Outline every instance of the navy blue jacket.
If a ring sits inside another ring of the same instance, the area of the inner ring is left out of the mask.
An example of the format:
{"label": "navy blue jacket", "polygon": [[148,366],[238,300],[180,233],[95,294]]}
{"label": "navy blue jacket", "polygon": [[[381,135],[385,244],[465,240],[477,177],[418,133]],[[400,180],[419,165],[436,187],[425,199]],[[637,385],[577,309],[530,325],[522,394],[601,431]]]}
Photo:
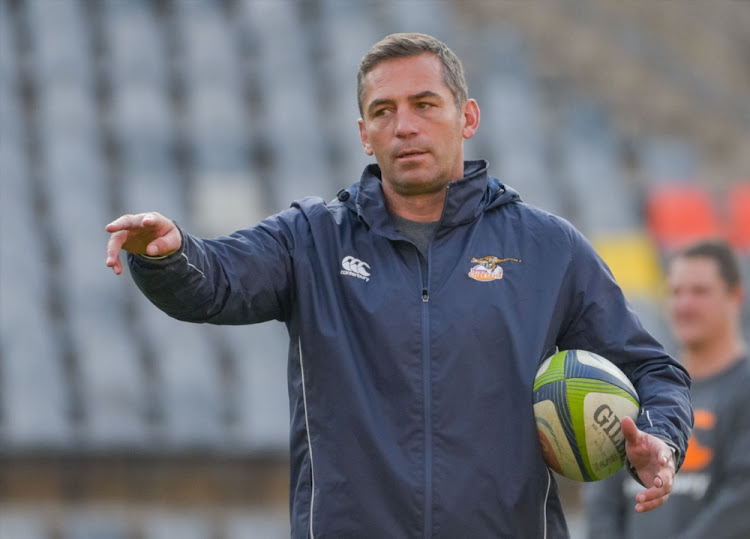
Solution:
{"label": "navy blue jacket", "polygon": [[532,383],[539,363],[558,349],[588,349],[612,360],[632,379],[647,412],[638,421],[639,428],[672,441],[683,456],[691,422],[687,374],[640,325],[612,276],[585,238],[564,220],[523,203],[515,192],[487,175],[486,162],[468,162],[465,177],[450,184],[440,225],[425,257],[395,229],[384,201],[377,165],[368,166],[360,180],[330,203],[310,197],[252,227],[219,239],[201,240],[184,233],[181,251],[159,262],[130,256],[131,271],[138,286],[160,309],[181,320],[222,324],[248,324],[274,319],[285,321],[290,335],[289,366],[292,536],[296,538],[435,538],[564,537],[568,534],[554,479],[543,462],[532,407]]}

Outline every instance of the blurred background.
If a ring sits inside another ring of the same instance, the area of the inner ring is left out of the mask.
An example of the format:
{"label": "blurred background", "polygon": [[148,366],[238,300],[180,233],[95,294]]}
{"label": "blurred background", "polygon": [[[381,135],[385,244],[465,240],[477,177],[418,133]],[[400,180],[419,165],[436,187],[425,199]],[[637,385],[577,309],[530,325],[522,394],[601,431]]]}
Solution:
{"label": "blurred background", "polygon": [[[229,328],[197,326],[170,320],[140,295],[128,277],[117,278],[105,267],[106,223],[121,214],[155,210],[173,218],[193,234],[211,237],[250,225],[307,194],[328,198],[357,180],[367,160],[359,144],[355,91],[358,62],[373,43],[393,31],[426,31],[445,41],[464,61],[471,93],[483,111],[480,131],[467,145],[467,158],[488,158],[492,174],[519,191],[525,200],[569,219],[596,244],[648,328],[674,352],[662,309],[662,261],[671,248],[698,237],[724,235],[741,251],[746,277],[750,271],[750,4],[744,1],[648,2],[585,0],[527,3],[506,1],[338,0],[0,0],[0,538],[5,539],[223,539],[288,537],[286,342],[282,324]],[[578,485],[561,482],[573,537],[581,537],[585,528]]]}

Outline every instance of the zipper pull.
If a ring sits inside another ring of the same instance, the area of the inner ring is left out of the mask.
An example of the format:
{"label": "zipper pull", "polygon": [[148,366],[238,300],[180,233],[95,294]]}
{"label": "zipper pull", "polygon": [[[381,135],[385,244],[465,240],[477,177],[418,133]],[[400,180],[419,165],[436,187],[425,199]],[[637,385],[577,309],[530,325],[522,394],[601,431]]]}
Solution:
{"label": "zipper pull", "polygon": [[429,301],[429,296],[428,291],[426,288],[422,290],[422,301],[425,302],[425,303]]}

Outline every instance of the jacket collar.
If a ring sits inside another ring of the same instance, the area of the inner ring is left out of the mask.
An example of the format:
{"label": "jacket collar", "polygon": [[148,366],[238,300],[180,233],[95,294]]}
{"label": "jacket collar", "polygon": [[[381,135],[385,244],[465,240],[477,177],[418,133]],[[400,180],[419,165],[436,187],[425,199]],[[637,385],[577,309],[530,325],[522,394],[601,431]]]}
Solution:
{"label": "jacket collar", "polygon": [[[464,177],[449,183],[447,187],[446,199],[441,220],[441,227],[451,227],[472,221],[478,217],[486,207],[490,194],[488,190],[488,163],[484,160],[464,162]],[[386,204],[381,183],[381,172],[377,164],[371,164],[366,167],[360,179],[355,200],[356,210],[360,218],[372,229],[378,230],[388,236],[396,235]]]}

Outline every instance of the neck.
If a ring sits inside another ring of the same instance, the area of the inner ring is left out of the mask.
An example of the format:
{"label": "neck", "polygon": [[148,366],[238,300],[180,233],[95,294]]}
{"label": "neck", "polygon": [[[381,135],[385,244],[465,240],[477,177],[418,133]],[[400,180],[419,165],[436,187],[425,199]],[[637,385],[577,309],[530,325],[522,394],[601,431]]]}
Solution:
{"label": "neck", "polygon": [[442,215],[446,197],[447,189],[442,189],[432,193],[427,193],[416,195],[401,195],[392,191],[384,183],[383,188],[384,194],[389,211],[401,217],[412,221],[423,222],[432,222],[439,221]]}
{"label": "neck", "polygon": [[685,347],[682,354],[682,361],[693,379],[708,378],[726,369],[744,356],[746,350],[744,342],[738,338],[729,338],[690,345]]}

